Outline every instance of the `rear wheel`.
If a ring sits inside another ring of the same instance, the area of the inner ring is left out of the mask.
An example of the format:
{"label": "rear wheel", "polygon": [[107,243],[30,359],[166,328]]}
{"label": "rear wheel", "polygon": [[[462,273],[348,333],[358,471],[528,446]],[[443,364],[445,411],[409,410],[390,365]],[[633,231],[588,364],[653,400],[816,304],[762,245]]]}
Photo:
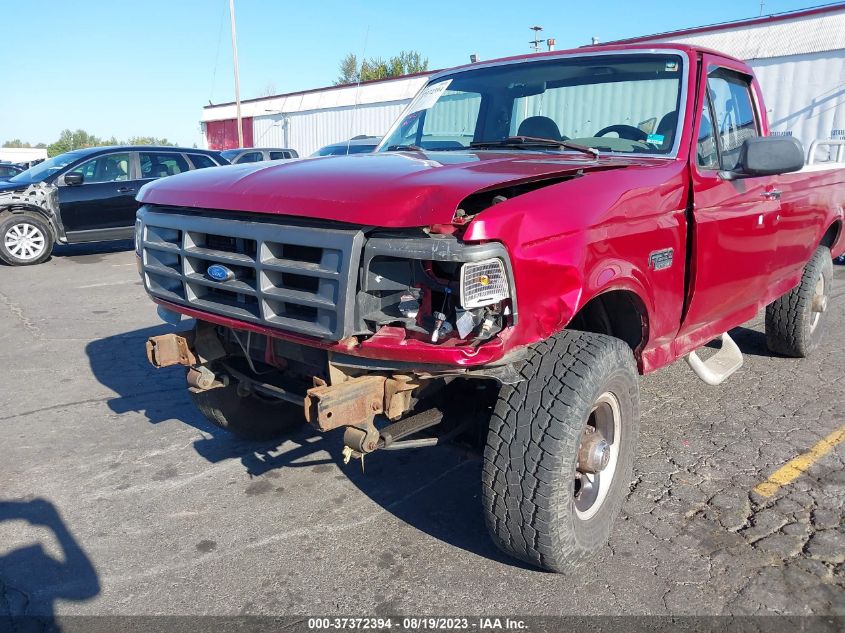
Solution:
{"label": "rear wheel", "polygon": [[822,337],[833,272],[830,250],[822,245],[815,252],[806,266],[800,282],[795,288],[767,306],[766,311],[765,326],[767,345],[771,351],[788,356],[797,357],[806,357],[818,347]]}
{"label": "rear wheel", "polygon": [[0,218],[0,259],[9,264],[18,266],[39,264],[49,257],[53,247],[53,238],[52,231],[48,223],[42,218],[32,213],[13,213]]}
{"label": "rear wheel", "polygon": [[502,386],[492,418],[484,459],[482,495],[487,526],[497,546],[514,557],[553,571],[571,571],[605,543],[628,490],[639,424],[639,395],[636,365],[630,349],[623,341],[604,335],[567,331],[537,345],[522,370],[526,380],[514,386]]}
{"label": "rear wheel", "polygon": [[235,382],[228,385],[204,391],[189,391],[193,403],[207,419],[217,426],[245,439],[267,439],[281,435],[291,431],[305,422],[302,408],[285,401],[263,397],[254,393],[241,395]]}

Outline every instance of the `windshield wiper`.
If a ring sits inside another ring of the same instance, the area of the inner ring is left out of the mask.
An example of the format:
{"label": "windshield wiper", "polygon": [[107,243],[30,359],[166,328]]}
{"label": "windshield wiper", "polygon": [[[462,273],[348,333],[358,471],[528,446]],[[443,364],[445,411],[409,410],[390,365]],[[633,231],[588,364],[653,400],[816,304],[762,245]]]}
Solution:
{"label": "windshield wiper", "polygon": [[494,141],[479,141],[470,143],[470,147],[476,148],[493,147],[555,147],[569,149],[582,152],[597,158],[600,155],[597,149],[566,140],[557,140],[539,137],[525,136],[511,136],[500,140]]}
{"label": "windshield wiper", "polygon": [[416,145],[410,144],[400,144],[396,145],[391,145],[386,148],[387,151],[424,151],[424,148]]}

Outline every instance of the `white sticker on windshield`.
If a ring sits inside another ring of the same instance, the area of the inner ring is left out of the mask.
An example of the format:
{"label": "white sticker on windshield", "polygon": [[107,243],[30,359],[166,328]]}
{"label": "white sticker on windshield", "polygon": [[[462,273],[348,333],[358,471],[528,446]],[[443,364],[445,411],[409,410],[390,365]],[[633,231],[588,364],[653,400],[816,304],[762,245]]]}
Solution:
{"label": "white sticker on windshield", "polygon": [[447,89],[453,80],[449,79],[425,87],[419,94],[412,105],[410,112],[416,112],[428,109],[432,107]]}

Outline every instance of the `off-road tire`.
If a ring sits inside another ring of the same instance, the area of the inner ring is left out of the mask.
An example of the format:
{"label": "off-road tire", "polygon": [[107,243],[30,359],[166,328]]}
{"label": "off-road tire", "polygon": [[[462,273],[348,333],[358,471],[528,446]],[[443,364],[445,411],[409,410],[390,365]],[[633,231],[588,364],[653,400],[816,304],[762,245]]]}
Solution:
{"label": "off-road tire", "polygon": [[827,247],[822,246],[817,248],[804,270],[800,283],[796,287],[767,306],[765,317],[765,328],[767,347],[773,352],[792,357],[807,357],[818,347],[822,337],[827,312],[813,312],[813,305],[817,284],[822,280],[825,294],[829,298],[833,271],[831,253]]}
{"label": "off-road tire", "polygon": [[[629,490],[639,423],[639,389],[636,365],[630,348],[620,340],[609,336],[573,331],[566,331],[536,345],[521,371],[525,380],[515,385],[504,385],[500,390],[491,420],[484,456],[482,498],[487,527],[495,543],[505,552],[519,559],[551,571],[564,572],[574,570],[607,541],[613,523]],[[576,459],[583,431],[597,398],[609,392],[616,396],[621,414],[621,436],[615,471],[606,495],[593,516],[585,520],[577,515],[574,498]]]}
{"label": "off-road tire", "polygon": [[267,399],[255,394],[242,396],[238,392],[237,383],[231,383],[227,386],[197,392],[188,390],[193,403],[208,420],[217,426],[241,438],[255,440],[270,439],[287,433],[300,426],[305,421],[302,409],[284,401]]}
{"label": "off-road tire", "polygon": [[[54,243],[54,238],[52,229],[46,220],[34,213],[28,212],[24,213],[8,213],[0,215],[0,259],[7,264],[14,266],[22,266],[40,264],[50,257]],[[24,230],[36,232],[40,236],[43,250],[32,258],[22,257],[12,252],[9,247],[8,236],[15,227],[24,227]]]}

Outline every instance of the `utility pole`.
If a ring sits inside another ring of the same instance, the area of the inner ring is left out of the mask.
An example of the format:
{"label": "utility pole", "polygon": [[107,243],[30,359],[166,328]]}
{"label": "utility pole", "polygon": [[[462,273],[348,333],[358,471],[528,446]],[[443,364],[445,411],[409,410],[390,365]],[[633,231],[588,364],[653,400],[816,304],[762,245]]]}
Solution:
{"label": "utility pole", "polygon": [[241,111],[239,80],[239,68],[238,61],[237,42],[235,18],[234,0],[229,0],[231,31],[235,88],[236,111],[238,140],[238,147],[243,148],[243,135]]}
{"label": "utility pole", "polygon": [[540,51],[540,44],[544,41],[540,37],[540,33],[544,28],[541,26],[531,26],[530,30],[534,31],[534,40],[529,41],[535,53]]}

